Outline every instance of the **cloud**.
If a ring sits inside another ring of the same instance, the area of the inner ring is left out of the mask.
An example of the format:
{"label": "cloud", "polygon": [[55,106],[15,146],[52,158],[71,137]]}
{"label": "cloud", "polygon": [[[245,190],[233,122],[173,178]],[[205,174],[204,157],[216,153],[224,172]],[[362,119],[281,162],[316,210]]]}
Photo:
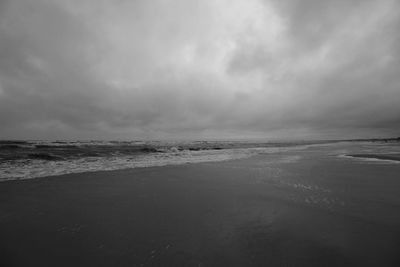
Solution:
{"label": "cloud", "polygon": [[96,138],[119,139],[162,138],[225,138],[248,137],[283,138],[342,138],[363,136],[396,135],[400,129],[400,109],[397,104],[400,99],[400,32],[400,6],[395,0],[378,1],[278,1],[274,0],[166,1],[162,0],[148,1],[56,1],[40,0],[36,1],[14,0],[0,3],[0,138]]}

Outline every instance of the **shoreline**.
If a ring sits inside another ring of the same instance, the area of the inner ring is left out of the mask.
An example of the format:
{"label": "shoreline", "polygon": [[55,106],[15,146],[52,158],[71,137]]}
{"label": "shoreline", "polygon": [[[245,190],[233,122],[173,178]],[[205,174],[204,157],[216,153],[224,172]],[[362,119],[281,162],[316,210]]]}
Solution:
{"label": "shoreline", "polygon": [[139,166],[127,167],[111,169],[107,169],[91,170],[71,172],[59,174],[52,175],[38,176],[30,177],[6,178],[0,179],[0,184],[8,182],[17,181],[25,181],[41,179],[47,179],[58,178],[66,176],[72,176],[90,174],[97,174],[113,172],[121,172],[139,169],[165,168],[167,167],[182,166],[198,164],[215,164],[227,162],[245,160],[254,157],[260,156],[260,154],[255,154],[234,158],[220,159],[214,160],[186,162],[168,163],[157,165],[157,164],[146,166]]}
{"label": "shoreline", "polygon": [[[0,163],[0,183],[5,181],[14,180],[21,180],[63,175],[70,173],[80,173],[102,171],[107,171],[146,167],[176,165],[191,163],[212,162],[216,162],[233,160],[251,157],[266,153],[280,153],[280,150],[301,150],[305,148],[309,148],[329,145],[340,146],[353,143],[344,141],[336,142],[317,142],[305,144],[276,144],[272,146],[258,147],[257,146],[251,147],[216,149],[191,149],[185,150],[181,147],[172,147],[169,152],[146,153],[134,155],[123,154],[111,157],[91,157],[73,158],[60,160],[59,156],[63,153],[71,152],[68,146],[64,149],[56,150],[50,146],[50,150],[46,147],[47,154],[39,154],[44,157],[40,160],[28,160],[4,161]],[[10,156],[13,151],[6,151],[8,156]],[[106,151],[110,152],[113,148],[107,148]],[[145,151],[153,151],[148,147]],[[124,148],[126,153],[130,149]],[[120,146],[116,146],[115,149],[120,149]],[[58,152],[53,155],[52,152]]]}
{"label": "shoreline", "polygon": [[345,156],[347,156],[355,158],[374,159],[381,160],[397,161],[400,162],[400,154],[349,154]]}
{"label": "shoreline", "polygon": [[274,153],[291,150],[295,151],[316,146],[320,146],[325,144],[309,144],[305,145],[289,145],[283,146],[234,148],[194,151],[189,150],[177,151],[168,153],[164,152],[150,153],[132,156],[123,155],[112,157],[98,157],[92,158],[88,157],[79,159],[63,160],[42,160],[34,162],[19,162],[16,164],[4,162],[4,166],[0,166],[0,182],[12,180],[24,180],[77,173],[120,170],[138,168],[157,167],[173,165],[180,165],[197,163],[216,162],[220,162],[243,159],[264,154]]}

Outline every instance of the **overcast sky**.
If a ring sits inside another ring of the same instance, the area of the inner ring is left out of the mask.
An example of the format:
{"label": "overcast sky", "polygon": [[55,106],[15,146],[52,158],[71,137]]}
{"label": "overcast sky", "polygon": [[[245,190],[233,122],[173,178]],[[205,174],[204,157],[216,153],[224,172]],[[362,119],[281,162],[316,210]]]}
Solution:
{"label": "overcast sky", "polygon": [[400,1],[392,0],[137,0],[0,0],[0,138],[37,139],[162,139],[255,138],[278,139],[345,138],[388,136],[400,136]]}

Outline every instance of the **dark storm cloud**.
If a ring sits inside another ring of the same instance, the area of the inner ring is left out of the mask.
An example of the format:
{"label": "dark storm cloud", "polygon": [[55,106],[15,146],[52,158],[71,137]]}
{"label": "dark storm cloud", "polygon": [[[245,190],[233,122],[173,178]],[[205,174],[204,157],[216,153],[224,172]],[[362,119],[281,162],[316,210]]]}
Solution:
{"label": "dark storm cloud", "polygon": [[113,139],[162,138],[247,137],[318,138],[396,135],[400,128],[400,43],[400,5],[395,1],[241,1],[108,1],[17,1],[0,1],[0,138],[102,138]]}

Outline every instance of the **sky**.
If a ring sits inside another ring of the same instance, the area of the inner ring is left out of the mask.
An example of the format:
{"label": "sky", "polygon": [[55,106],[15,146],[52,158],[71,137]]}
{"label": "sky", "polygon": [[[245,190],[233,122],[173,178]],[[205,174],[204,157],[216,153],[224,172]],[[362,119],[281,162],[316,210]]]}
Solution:
{"label": "sky", "polygon": [[392,0],[131,0],[0,0],[0,139],[104,139],[121,140],[156,139],[292,139],[322,139],[388,137],[400,137],[400,1]]}

